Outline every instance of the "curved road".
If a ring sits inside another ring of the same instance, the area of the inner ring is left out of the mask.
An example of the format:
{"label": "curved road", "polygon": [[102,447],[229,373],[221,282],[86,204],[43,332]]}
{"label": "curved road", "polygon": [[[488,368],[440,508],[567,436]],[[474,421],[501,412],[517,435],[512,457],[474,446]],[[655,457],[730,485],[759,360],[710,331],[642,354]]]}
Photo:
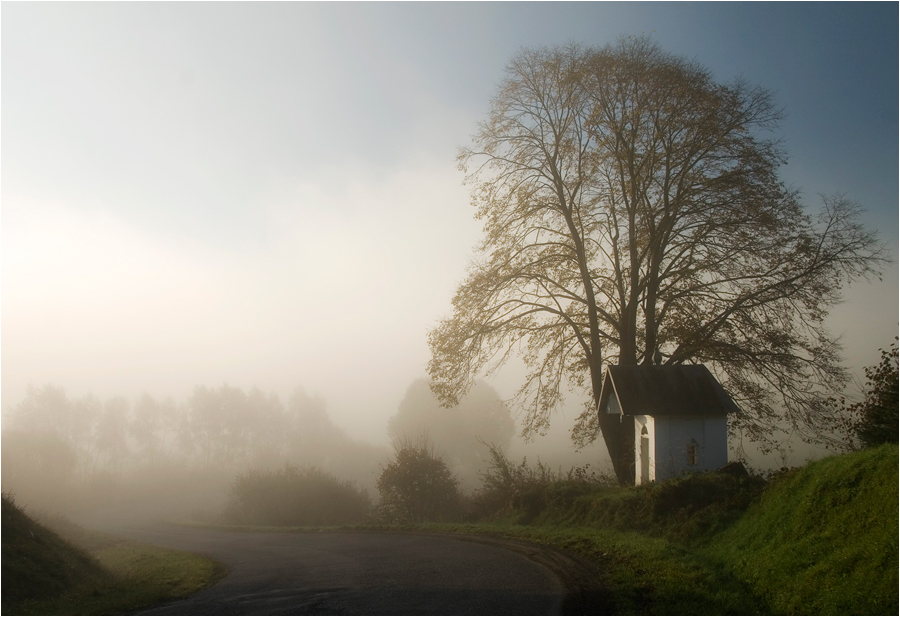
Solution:
{"label": "curved road", "polygon": [[561,614],[565,607],[572,611],[571,596],[557,573],[576,572],[579,566],[569,558],[543,548],[524,543],[464,537],[370,532],[239,532],[191,528],[159,524],[124,526],[109,531],[141,542],[206,555],[229,566],[229,574],[216,585],[184,600],[142,612],[147,615],[332,614],[435,614]]}

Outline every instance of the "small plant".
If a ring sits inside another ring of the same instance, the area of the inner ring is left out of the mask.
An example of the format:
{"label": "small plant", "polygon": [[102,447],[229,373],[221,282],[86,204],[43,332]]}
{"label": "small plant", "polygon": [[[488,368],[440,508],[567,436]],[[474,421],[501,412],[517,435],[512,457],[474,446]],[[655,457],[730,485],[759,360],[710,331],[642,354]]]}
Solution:
{"label": "small plant", "polygon": [[381,499],[379,508],[381,516],[385,521],[398,523],[454,520],[459,516],[461,500],[458,481],[441,457],[435,453],[433,444],[423,438],[416,443],[406,439],[397,442],[394,460],[386,465],[377,483]]}

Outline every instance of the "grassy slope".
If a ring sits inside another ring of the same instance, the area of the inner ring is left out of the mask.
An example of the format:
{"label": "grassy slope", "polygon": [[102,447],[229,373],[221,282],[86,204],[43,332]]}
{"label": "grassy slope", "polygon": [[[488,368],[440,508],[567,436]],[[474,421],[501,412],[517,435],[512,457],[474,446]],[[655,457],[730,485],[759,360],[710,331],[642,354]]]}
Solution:
{"label": "grassy slope", "polygon": [[8,613],[10,609],[24,601],[41,597],[58,597],[72,590],[89,594],[110,584],[113,577],[95,559],[62,539],[52,531],[30,519],[4,494],[2,504],[2,601],[3,613]]}
{"label": "grassy slope", "polygon": [[[887,445],[817,461],[774,480],[765,490],[750,478],[723,477],[719,474],[675,480],[643,488],[605,490],[575,498],[567,508],[548,500],[548,507],[534,519],[541,527],[529,533],[615,561],[609,583],[622,612],[671,613],[884,614],[898,613],[898,446]],[[590,527],[565,527],[572,524]]]}
{"label": "grassy slope", "polygon": [[896,614],[898,610],[898,449],[896,445],[887,445],[859,452],[816,461],[777,480],[734,526],[714,539],[708,547],[708,554],[729,564],[733,571],[766,598],[776,612],[827,614]]}
{"label": "grassy slope", "polygon": [[64,539],[54,531],[32,520],[4,494],[2,520],[2,614],[123,614],[151,605],[187,596],[213,583],[224,574],[224,568],[211,560],[195,555],[142,545],[87,531],[64,521],[54,521],[52,525],[71,541]]}

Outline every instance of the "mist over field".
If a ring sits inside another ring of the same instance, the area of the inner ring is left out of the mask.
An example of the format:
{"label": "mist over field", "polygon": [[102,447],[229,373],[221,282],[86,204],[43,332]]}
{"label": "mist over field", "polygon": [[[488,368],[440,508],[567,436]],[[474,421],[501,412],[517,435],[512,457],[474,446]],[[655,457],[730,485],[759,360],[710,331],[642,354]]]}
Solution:
{"label": "mist over field", "polygon": [[[781,174],[811,208],[820,193],[843,193],[866,209],[862,223],[877,231],[894,260],[898,254],[897,55],[896,6],[528,4],[481,5],[234,4],[5,4],[2,8],[2,183],[0,187],[0,325],[3,488],[31,507],[80,513],[98,507],[174,516],[215,518],[227,507],[229,492],[242,473],[316,468],[377,501],[377,481],[401,440],[427,438],[469,492],[477,490],[493,443],[516,461],[524,457],[564,471],[580,465],[608,472],[610,460],[602,439],[576,451],[568,434],[591,395],[577,388],[568,393],[545,434],[522,439],[521,410],[507,403],[522,385],[525,369],[517,361],[481,379],[458,408],[442,409],[427,389],[428,333],[451,312],[453,294],[465,276],[482,231],[455,158],[486,114],[507,63],[520,48],[576,42],[600,47],[624,35],[647,33],[665,50],[701,62],[723,81],[738,77],[772,90],[787,116],[779,130],[790,157]],[[898,331],[898,268],[890,262],[879,279],[852,284],[826,324],[843,339],[845,363],[858,382],[847,389],[850,398]],[[754,458],[755,466],[781,467],[828,454],[786,437],[780,452]]]}

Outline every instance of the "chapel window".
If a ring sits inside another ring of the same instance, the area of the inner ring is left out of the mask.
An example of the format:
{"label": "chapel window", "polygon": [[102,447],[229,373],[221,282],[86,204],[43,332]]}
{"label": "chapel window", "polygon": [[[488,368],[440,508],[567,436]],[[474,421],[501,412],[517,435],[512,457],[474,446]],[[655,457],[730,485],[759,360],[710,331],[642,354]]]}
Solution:
{"label": "chapel window", "polygon": [[699,446],[695,439],[691,439],[691,440],[687,448],[687,459],[688,465],[697,465],[699,461]]}

